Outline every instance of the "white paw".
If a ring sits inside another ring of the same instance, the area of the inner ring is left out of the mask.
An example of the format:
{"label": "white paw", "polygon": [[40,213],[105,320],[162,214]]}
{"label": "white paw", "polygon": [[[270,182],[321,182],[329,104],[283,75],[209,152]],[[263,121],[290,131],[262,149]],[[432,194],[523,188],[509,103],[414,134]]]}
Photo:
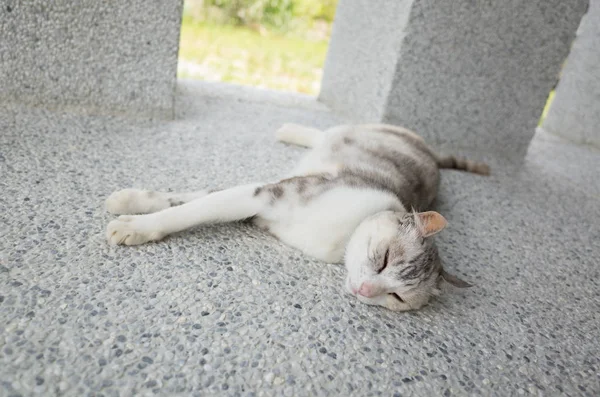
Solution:
{"label": "white paw", "polygon": [[380,295],[370,298],[365,297],[360,295],[356,295],[359,301],[366,304],[371,305],[381,306],[393,311],[407,311],[417,309],[421,306],[415,307],[407,302],[403,299],[401,300],[391,294],[387,294]]}
{"label": "white paw", "polygon": [[395,311],[408,311],[413,309],[406,301],[402,301],[400,300],[395,296],[391,294],[386,294],[384,303],[382,305],[390,310]]}
{"label": "white paw", "polygon": [[430,299],[431,295],[427,293],[422,294],[416,293],[406,294],[401,297],[402,300],[398,299],[398,297],[391,294],[387,294],[386,299],[384,306],[391,310],[396,311],[400,311],[417,310],[428,304]]}
{"label": "white paw", "polygon": [[170,205],[163,193],[136,189],[124,189],[111,194],[106,201],[106,207],[109,212],[116,215],[127,214],[143,214],[156,212],[170,207]]}
{"label": "white paw", "polygon": [[111,245],[137,245],[152,241],[156,241],[162,239],[164,235],[156,226],[152,219],[148,219],[149,215],[143,215],[139,216],[121,216],[117,219],[110,222],[107,227],[107,239]]}
{"label": "white paw", "polygon": [[275,133],[276,139],[281,142],[293,143],[297,140],[298,134],[298,126],[290,123],[286,123],[281,126]]}

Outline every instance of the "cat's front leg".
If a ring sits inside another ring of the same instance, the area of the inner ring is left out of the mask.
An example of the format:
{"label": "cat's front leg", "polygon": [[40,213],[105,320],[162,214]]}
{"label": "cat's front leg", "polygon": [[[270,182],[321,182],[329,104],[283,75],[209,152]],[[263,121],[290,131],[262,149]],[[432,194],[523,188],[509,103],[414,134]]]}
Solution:
{"label": "cat's front leg", "polygon": [[182,205],[166,209],[152,214],[132,216],[122,216],[107,225],[107,239],[112,244],[136,245],[159,240],[170,234],[185,230],[198,225],[212,223],[220,223],[241,220],[255,216],[269,201],[268,197],[257,194],[257,189],[263,184],[251,184],[218,191],[196,199]]}
{"label": "cat's front leg", "polygon": [[147,214],[157,212],[172,207],[184,204],[193,200],[207,195],[210,191],[201,191],[185,193],[162,192],[128,188],[117,191],[111,194],[107,199],[105,203],[108,212],[118,215],[141,214]]}

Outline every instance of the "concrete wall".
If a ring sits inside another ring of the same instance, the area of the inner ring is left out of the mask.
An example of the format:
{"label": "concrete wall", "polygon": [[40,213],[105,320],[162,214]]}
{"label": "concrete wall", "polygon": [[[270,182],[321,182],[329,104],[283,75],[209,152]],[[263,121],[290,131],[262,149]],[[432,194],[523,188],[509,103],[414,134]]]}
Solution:
{"label": "concrete wall", "polygon": [[600,148],[600,0],[591,0],[588,14],[584,17],[559,81],[554,98],[542,127],[546,131],[579,143],[593,145]]}
{"label": "concrete wall", "polygon": [[94,113],[124,113],[149,117],[172,117],[173,113],[182,0],[76,0],[0,0],[0,102],[16,102],[51,108],[75,108]]}
{"label": "concrete wall", "polygon": [[384,7],[374,6],[373,0],[339,0],[332,32],[332,40],[328,51],[319,99],[336,110],[353,115],[357,111],[356,120],[382,120],[385,108],[385,103],[392,88],[392,76],[398,60],[400,48],[412,4],[411,0],[382,1]]}
{"label": "concrete wall", "polygon": [[[587,0],[533,0],[481,1],[459,0],[446,1],[424,0],[400,1],[392,0],[364,1],[340,0],[340,13],[335,22],[320,99],[355,122],[383,121],[402,125],[415,130],[439,147],[453,149],[465,148],[512,157],[522,157],[534,132],[549,92],[556,82],[561,65],[565,58],[587,4]],[[379,72],[373,74],[373,63]]]}

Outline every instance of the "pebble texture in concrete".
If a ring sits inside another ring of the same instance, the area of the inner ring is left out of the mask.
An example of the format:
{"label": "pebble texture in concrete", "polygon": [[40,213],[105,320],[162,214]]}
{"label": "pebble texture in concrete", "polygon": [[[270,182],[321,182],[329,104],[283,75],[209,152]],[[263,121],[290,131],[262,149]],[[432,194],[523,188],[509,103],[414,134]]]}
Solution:
{"label": "pebble texture in concrete", "polygon": [[[410,1],[380,0],[374,8],[369,0],[341,0],[339,7],[341,13],[335,22],[324,76],[322,100],[336,110],[358,122],[381,120],[401,124],[419,131],[438,146],[457,149],[465,146],[490,153],[512,157],[516,154],[522,158],[533,135],[549,93],[557,81],[560,67],[567,55],[588,0],[565,1],[557,0],[518,1],[514,0],[500,2],[463,0],[443,2],[431,0],[414,0]],[[382,23],[375,21],[383,14]],[[376,112],[373,106],[382,108]]]}
{"label": "pebble texture in concrete", "polygon": [[542,127],[547,131],[564,137],[578,143],[591,144],[600,148],[600,84],[600,34],[600,0],[590,0],[589,10],[582,22],[558,84],[554,98]]}
{"label": "pebble texture in concrete", "polygon": [[177,58],[182,0],[143,0],[109,1],[83,0],[76,1],[14,0],[1,0],[0,8],[0,102],[13,102],[49,108],[76,108],[94,114],[126,114],[147,117],[172,118],[176,77]]}
{"label": "pebble texture in concrete", "polygon": [[600,394],[598,336],[600,236],[600,184],[594,172],[600,166],[600,153],[545,137],[537,137],[522,169],[496,165],[490,178],[445,170],[437,207],[449,221],[449,227],[437,239],[446,268],[476,284],[469,290],[448,289],[421,312],[397,313],[360,304],[342,292],[343,268],[316,262],[244,223],[205,227],[171,237],[162,242],[135,247],[110,247],[105,241],[105,225],[113,218],[103,209],[103,201],[113,190],[125,187],[180,190],[227,186],[250,181],[270,180],[288,171],[305,150],[275,142],[272,132],[283,122],[297,122],[325,128],[339,121],[309,98],[235,90],[181,83],[181,111],[176,121],[132,124],[124,119],[75,115],[9,105],[0,115],[0,395],[84,396],[175,395],[355,395],[362,396],[421,395],[596,395]]}

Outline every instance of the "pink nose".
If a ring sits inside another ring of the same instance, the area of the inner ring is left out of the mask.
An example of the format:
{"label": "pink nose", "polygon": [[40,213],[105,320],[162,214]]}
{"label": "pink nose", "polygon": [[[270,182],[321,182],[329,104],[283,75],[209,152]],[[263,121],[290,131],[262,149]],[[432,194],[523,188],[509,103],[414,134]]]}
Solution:
{"label": "pink nose", "polygon": [[351,289],[353,295],[356,295],[358,293],[358,289],[356,289],[356,288],[352,286]]}
{"label": "pink nose", "polygon": [[374,286],[370,283],[366,282],[363,282],[360,287],[357,293],[365,297],[372,297],[377,294],[376,293]]}

